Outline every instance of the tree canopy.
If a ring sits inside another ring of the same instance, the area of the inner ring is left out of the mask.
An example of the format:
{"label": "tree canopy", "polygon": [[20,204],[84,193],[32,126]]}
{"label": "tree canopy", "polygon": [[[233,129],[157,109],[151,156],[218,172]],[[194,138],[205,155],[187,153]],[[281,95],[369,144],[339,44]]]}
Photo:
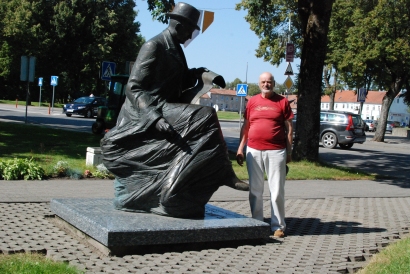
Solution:
{"label": "tree canopy", "polygon": [[[265,0],[255,1],[243,0],[237,5],[237,9],[243,9],[249,11],[244,20],[250,23],[250,27],[259,37],[260,41],[256,56],[264,59],[272,64],[279,64],[285,57],[285,50],[286,42],[291,41],[295,44],[296,55],[301,57],[300,72],[298,76],[298,102],[297,107],[298,117],[296,126],[297,130],[294,141],[293,158],[297,160],[305,159],[314,161],[318,160],[319,154],[320,102],[322,91],[322,75],[327,46],[327,36],[333,1],[325,0],[316,0],[312,1],[306,0],[293,1],[279,0]],[[291,29],[289,32],[289,19],[291,23]]]}
{"label": "tree canopy", "polygon": [[361,87],[369,88],[371,83],[386,89],[387,93],[383,99],[379,125],[374,137],[374,141],[383,141],[388,113],[393,100],[403,88],[409,86],[410,66],[410,0],[380,0],[376,1],[358,0],[336,0],[333,11],[329,45],[330,53],[328,58],[338,67],[342,77],[348,85],[357,89]]}
{"label": "tree canopy", "polygon": [[104,83],[100,79],[101,61],[109,61],[117,63],[117,71],[124,73],[126,61],[134,61],[144,39],[138,34],[140,24],[135,21],[136,13],[134,0],[72,0],[68,1],[56,0],[12,0],[0,2],[0,42],[0,84],[2,91],[2,97],[10,96],[18,90],[24,94],[19,81],[20,69],[20,55],[33,56],[37,57],[36,72],[36,77],[43,77],[45,86],[47,88],[51,75],[59,76],[58,90],[58,98],[67,98],[68,93],[72,96],[83,94],[102,94],[104,90]]}

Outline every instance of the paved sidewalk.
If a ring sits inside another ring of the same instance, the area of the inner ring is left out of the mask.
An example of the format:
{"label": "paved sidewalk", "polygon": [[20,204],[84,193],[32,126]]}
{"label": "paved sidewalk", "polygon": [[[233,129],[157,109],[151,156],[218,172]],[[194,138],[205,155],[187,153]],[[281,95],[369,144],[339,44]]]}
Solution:
{"label": "paved sidewalk", "polygon": [[[78,267],[88,273],[244,273],[353,273],[365,265],[372,256],[389,244],[408,235],[410,228],[410,183],[408,179],[400,176],[394,179],[371,181],[330,181],[318,180],[286,181],[286,209],[287,237],[283,239],[266,239],[263,244],[196,251],[175,252],[117,257],[101,257],[69,235],[57,228],[50,220],[53,215],[49,208],[49,199],[66,197],[113,198],[112,180],[60,180],[38,181],[0,181],[0,251],[9,254],[17,252],[37,252],[42,253],[55,260],[67,262]],[[212,197],[210,203],[249,217],[250,213],[247,194],[222,186]],[[388,138],[385,143],[375,145],[382,146],[388,144],[397,147],[397,150],[408,151],[410,144],[407,139],[397,138]],[[264,209],[266,218],[270,217],[269,193],[266,185]],[[375,166],[372,171],[377,171],[380,167]]]}
{"label": "paved sidewalk", "polygon": [[[4,253],[25,252],[29,251],[40,252],[56,260],[68,262],[90,273],[102,272],[107,273],[278,273],[353,273],[366,263],[369,258],[390,243],[405,236],[410,230],[410,186],[405,182],[387,181],[287,181],[286,186],[287,237],[283,239],[266,239],[264,244],[256,246],[247,245],[234,248],[226,248],[197,251],[175,252],[117,257],[100,257],[66,233],[55,227],[48,217],[54,216],[48,207],[50,198],[73,197],[113,197],[111,180],[52,180],[50,181],[0,181],[0,209],[1,213],[0,248]],[[250,217],[247,194],[222,186],[211,199],[212,204]],[[270,216],[270,207],[267,199],[264,205],[266,219]]]}

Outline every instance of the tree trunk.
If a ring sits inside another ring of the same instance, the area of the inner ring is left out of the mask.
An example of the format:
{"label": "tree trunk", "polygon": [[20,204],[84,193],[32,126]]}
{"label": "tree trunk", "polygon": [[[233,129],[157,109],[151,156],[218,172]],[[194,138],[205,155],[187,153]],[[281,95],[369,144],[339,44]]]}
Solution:
{"label": "tree trunk", "polygon": [[404,85],[409,79],[408,75],[406,71],[402,71],[402,75],[398,77],[394,77],[390,88],[387,92],[382,101],[382,104],[380,118],[378,121],[376,131],[372,141],[384,142],[385,130],[388,118],[389,109],[393,101],[399,93]]}
{"label": "tree trunk", "polygon": [[297,122],[293,153],[293,159],[298,160],[318,161],[319,157],[319,141],[320,119],[320,108],[322,85],[322,76],[327,44],[327,37],[333,1],[325,0],[314,1],[304,0],[299,0],[298,3],[299,16],[301,21],[304,41],[302,51],[298,87]]}
{"label": "tree trunk", "polygon": [[338,72],[336,68],[334,76],[334,85],[332,91],[333,92],[329,95],[330,99],[329,106],[329,110],[334,110],[334,102],[335,96],[337,89],[337,82]]}

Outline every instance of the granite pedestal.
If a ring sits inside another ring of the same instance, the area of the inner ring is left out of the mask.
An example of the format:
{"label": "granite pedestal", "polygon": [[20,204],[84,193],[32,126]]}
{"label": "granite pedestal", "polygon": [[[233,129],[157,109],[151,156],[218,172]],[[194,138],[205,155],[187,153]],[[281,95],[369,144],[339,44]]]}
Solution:
{"label": "granite pedestal", "polygon": [[75,236],[104,255],[117,256],[132,254],[143,254],[155,252],[162,252],[196,250],[207,248],[234,247],[245,244],[259,244],[270,235],[270,225],[266,223],[211,205],[207,204],[205,217],[200,219],[185,219],[162,216],[149,213],[141,213],[127,212],[114,209],[112,199],[77,199],[52,199],[50,205],[51,209],[56,215],[55,223]]}

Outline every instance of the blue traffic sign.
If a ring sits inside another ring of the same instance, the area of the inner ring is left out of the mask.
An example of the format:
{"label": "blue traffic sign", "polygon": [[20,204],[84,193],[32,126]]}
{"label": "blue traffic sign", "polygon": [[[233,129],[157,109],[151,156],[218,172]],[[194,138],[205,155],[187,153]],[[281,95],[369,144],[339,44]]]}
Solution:
{"label": "blue traffic sign", "polygon": [[50,85],[53,86],[57,86],[58,84],[58,76],[51,76],[51,80]]}
{"label": "blue traffic sign", "polygon": [[239,96],[247,96],[247,92],[248,86],[247,84],[237,84],[236,95]]}
{"label": "blue traffic sign", "polygon": [[116,63],[112,62],[104,61],[102,64],[102,71],[101,78],[102,80],[111,81],[111,77],[114,73],[115,74]]}
{"label": "blue traffic sign", "polygon": [[39,78],[38,79],[38,86],[42,86],[43,84],[43,78],[41,77]]}

